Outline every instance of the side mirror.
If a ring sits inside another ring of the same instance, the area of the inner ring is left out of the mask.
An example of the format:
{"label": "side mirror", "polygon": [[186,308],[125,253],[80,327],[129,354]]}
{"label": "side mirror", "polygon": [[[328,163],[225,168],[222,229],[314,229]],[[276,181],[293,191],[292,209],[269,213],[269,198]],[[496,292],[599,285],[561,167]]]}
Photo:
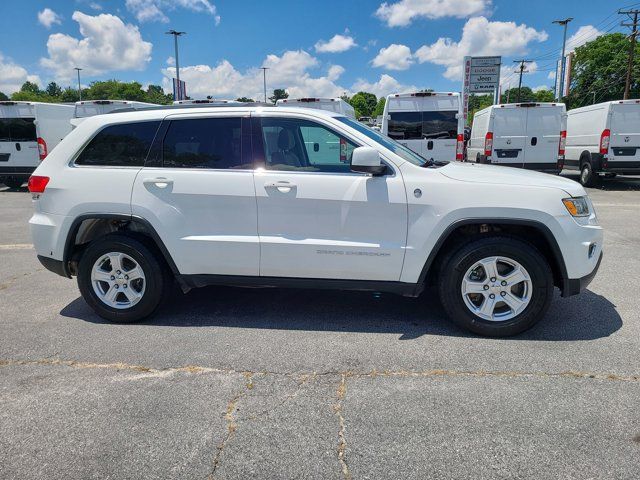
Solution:
{"label": "side mirror", "polygon": [[351,160],[351,171],[370,174],[375,176],[384,174],[386,167],[381,161],[380,156],[377,150],[371,147],[358,147],[353,150]]}

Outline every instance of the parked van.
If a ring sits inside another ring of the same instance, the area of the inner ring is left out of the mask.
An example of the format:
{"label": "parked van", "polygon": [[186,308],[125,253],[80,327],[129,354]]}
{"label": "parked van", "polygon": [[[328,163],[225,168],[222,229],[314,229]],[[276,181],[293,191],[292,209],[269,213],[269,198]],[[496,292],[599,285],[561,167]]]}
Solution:
{"label": "parked van", "polygon": [[24,183],[39,164],[47,155],[71,130],[70,121],[74,113],[74,106],[68,105],[36,102],[16,101],[0,101],[0,182],[12,188],[18,188]]}
{"label": "parked van", "polygon": [[417,92],[413,93],[395,94],[387,96],[382,121],[382,132],[425,158],[437,161],[463,160],[464,139],[462,134],[463,124],[463,119],[460,113],[460,94],[452,92]]}
{"label": "parked van", "polygon": [[563,103],[519,103],[511,104],[493,105],[477,112],[474,117],[470,138],[467,148],[467,159],[473,162],[494,164],[555,173],[559,173],[563,169],[564,151],[564,142],[566,138],[567,123],[566,108]]}
{"label": "parked van", "polygon": [[75,103],[75,108],[74,117],[71,121],[72,126],[74,128],[87,118],[97,115],[105,114],[120,110],[125,110],[145,108],[156,106],[159,106],[156,104],[136,101],[122,100],[88,100],[86,101],[79,101]]}
{"label": "parked van", "polygon": [[215,105],[238,106],[243,104],[235,100],[215,99],[190,99],[188,100],[179,100],[173,101],[173,105],[176,106],[181,105],[179,106],[197,105],[204,106],[211,105]]}
{"label": "parked van", "polygon": [[355,111],[353,107],[341,98],[300,98],[296,99],[281,99],[276,102],[276,106],[298,107],[319,109],[342,114],[348,117],[355,119]]}
{"label": "parked van", "polygon": [[576,169],[580,171],[580,182],[585,186],[593,186],[597,184],[601,176],[614,176],[618,174],[640,175],[640,100],[622,100],[601,103],[575,109],[568,111],[566,155],[565,162],[568,169]]}

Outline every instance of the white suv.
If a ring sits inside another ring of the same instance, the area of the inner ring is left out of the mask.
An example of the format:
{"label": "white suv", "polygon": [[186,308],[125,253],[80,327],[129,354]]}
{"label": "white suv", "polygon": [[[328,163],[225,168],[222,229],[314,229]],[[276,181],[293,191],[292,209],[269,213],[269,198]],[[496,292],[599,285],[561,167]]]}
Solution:
{"label": "white suv", "polygon": [[486,165],[430,162],[390,139],[352,119],[333,113],[301,108],[247,106],[138,111],[97,116],[85,120],[54,149],[29,180],[35,211],[30,223],[37,256],[46,268],[65,277],[77,276],[81,294],[100,316],[116,322],[133,322],[154,314],[174,278],[183,290],[212,284],[347,289],[391,292],[415,298],[428,285],[438,285],[444,307],[453,321],[479,334],[499,336],[516,334],[530,327],[546,314],[556,285],[565,297],[579,293],[595,275],[602,255],[603,233],[585,189],[574,181],[539,173]]}

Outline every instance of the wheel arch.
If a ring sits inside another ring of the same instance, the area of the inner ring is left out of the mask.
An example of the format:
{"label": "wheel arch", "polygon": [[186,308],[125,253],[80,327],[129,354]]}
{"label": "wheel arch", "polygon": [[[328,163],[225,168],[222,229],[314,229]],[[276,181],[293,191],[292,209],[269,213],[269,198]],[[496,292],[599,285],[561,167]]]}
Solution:
{"label": "wheel arch", "polygon": [[94,239],[113,232],[128,232],[139,237],[146,237],[147,242],[156,249],[174,275],[180,275],[177,267],[163,241],[155,229],[149,221],[139,216],[114,213],[90,213],[81,215],[74,219],[68,232],[65,242],[63,256],[63,275],[69,278],[77,273],[77,263],[82,255],[84,248]]}
{"label": "wheel arch", "polygon": [[485,218],[470,218],[459,220],[449,225],[439,237],[425,263],[419,277],[417,288],[421,289],[425,286],[434,282],[443,259],[452,251],[469,241],[498,233],[505,234],[518,238],[534,245],[548,261],[554,276],[554,284],[563,290],[568,278],[567,271],[563,256],[558,243],[549,227],[543,223],[535,220],[525,219]]}

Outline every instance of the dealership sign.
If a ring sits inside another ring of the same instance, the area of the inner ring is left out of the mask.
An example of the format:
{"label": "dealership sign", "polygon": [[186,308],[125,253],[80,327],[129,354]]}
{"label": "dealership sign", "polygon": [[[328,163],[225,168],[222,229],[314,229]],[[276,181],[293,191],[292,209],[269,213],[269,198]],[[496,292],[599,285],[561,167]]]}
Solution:
{"label": "dealership sign", "polygon": [[463,114],[465,125],[467,120],[469,100],[470,95],[476,93],[493,93],[495,101],[499,87],[501,56],[483,57],[472,57],[466,56],[464,59],[463,98]]}

